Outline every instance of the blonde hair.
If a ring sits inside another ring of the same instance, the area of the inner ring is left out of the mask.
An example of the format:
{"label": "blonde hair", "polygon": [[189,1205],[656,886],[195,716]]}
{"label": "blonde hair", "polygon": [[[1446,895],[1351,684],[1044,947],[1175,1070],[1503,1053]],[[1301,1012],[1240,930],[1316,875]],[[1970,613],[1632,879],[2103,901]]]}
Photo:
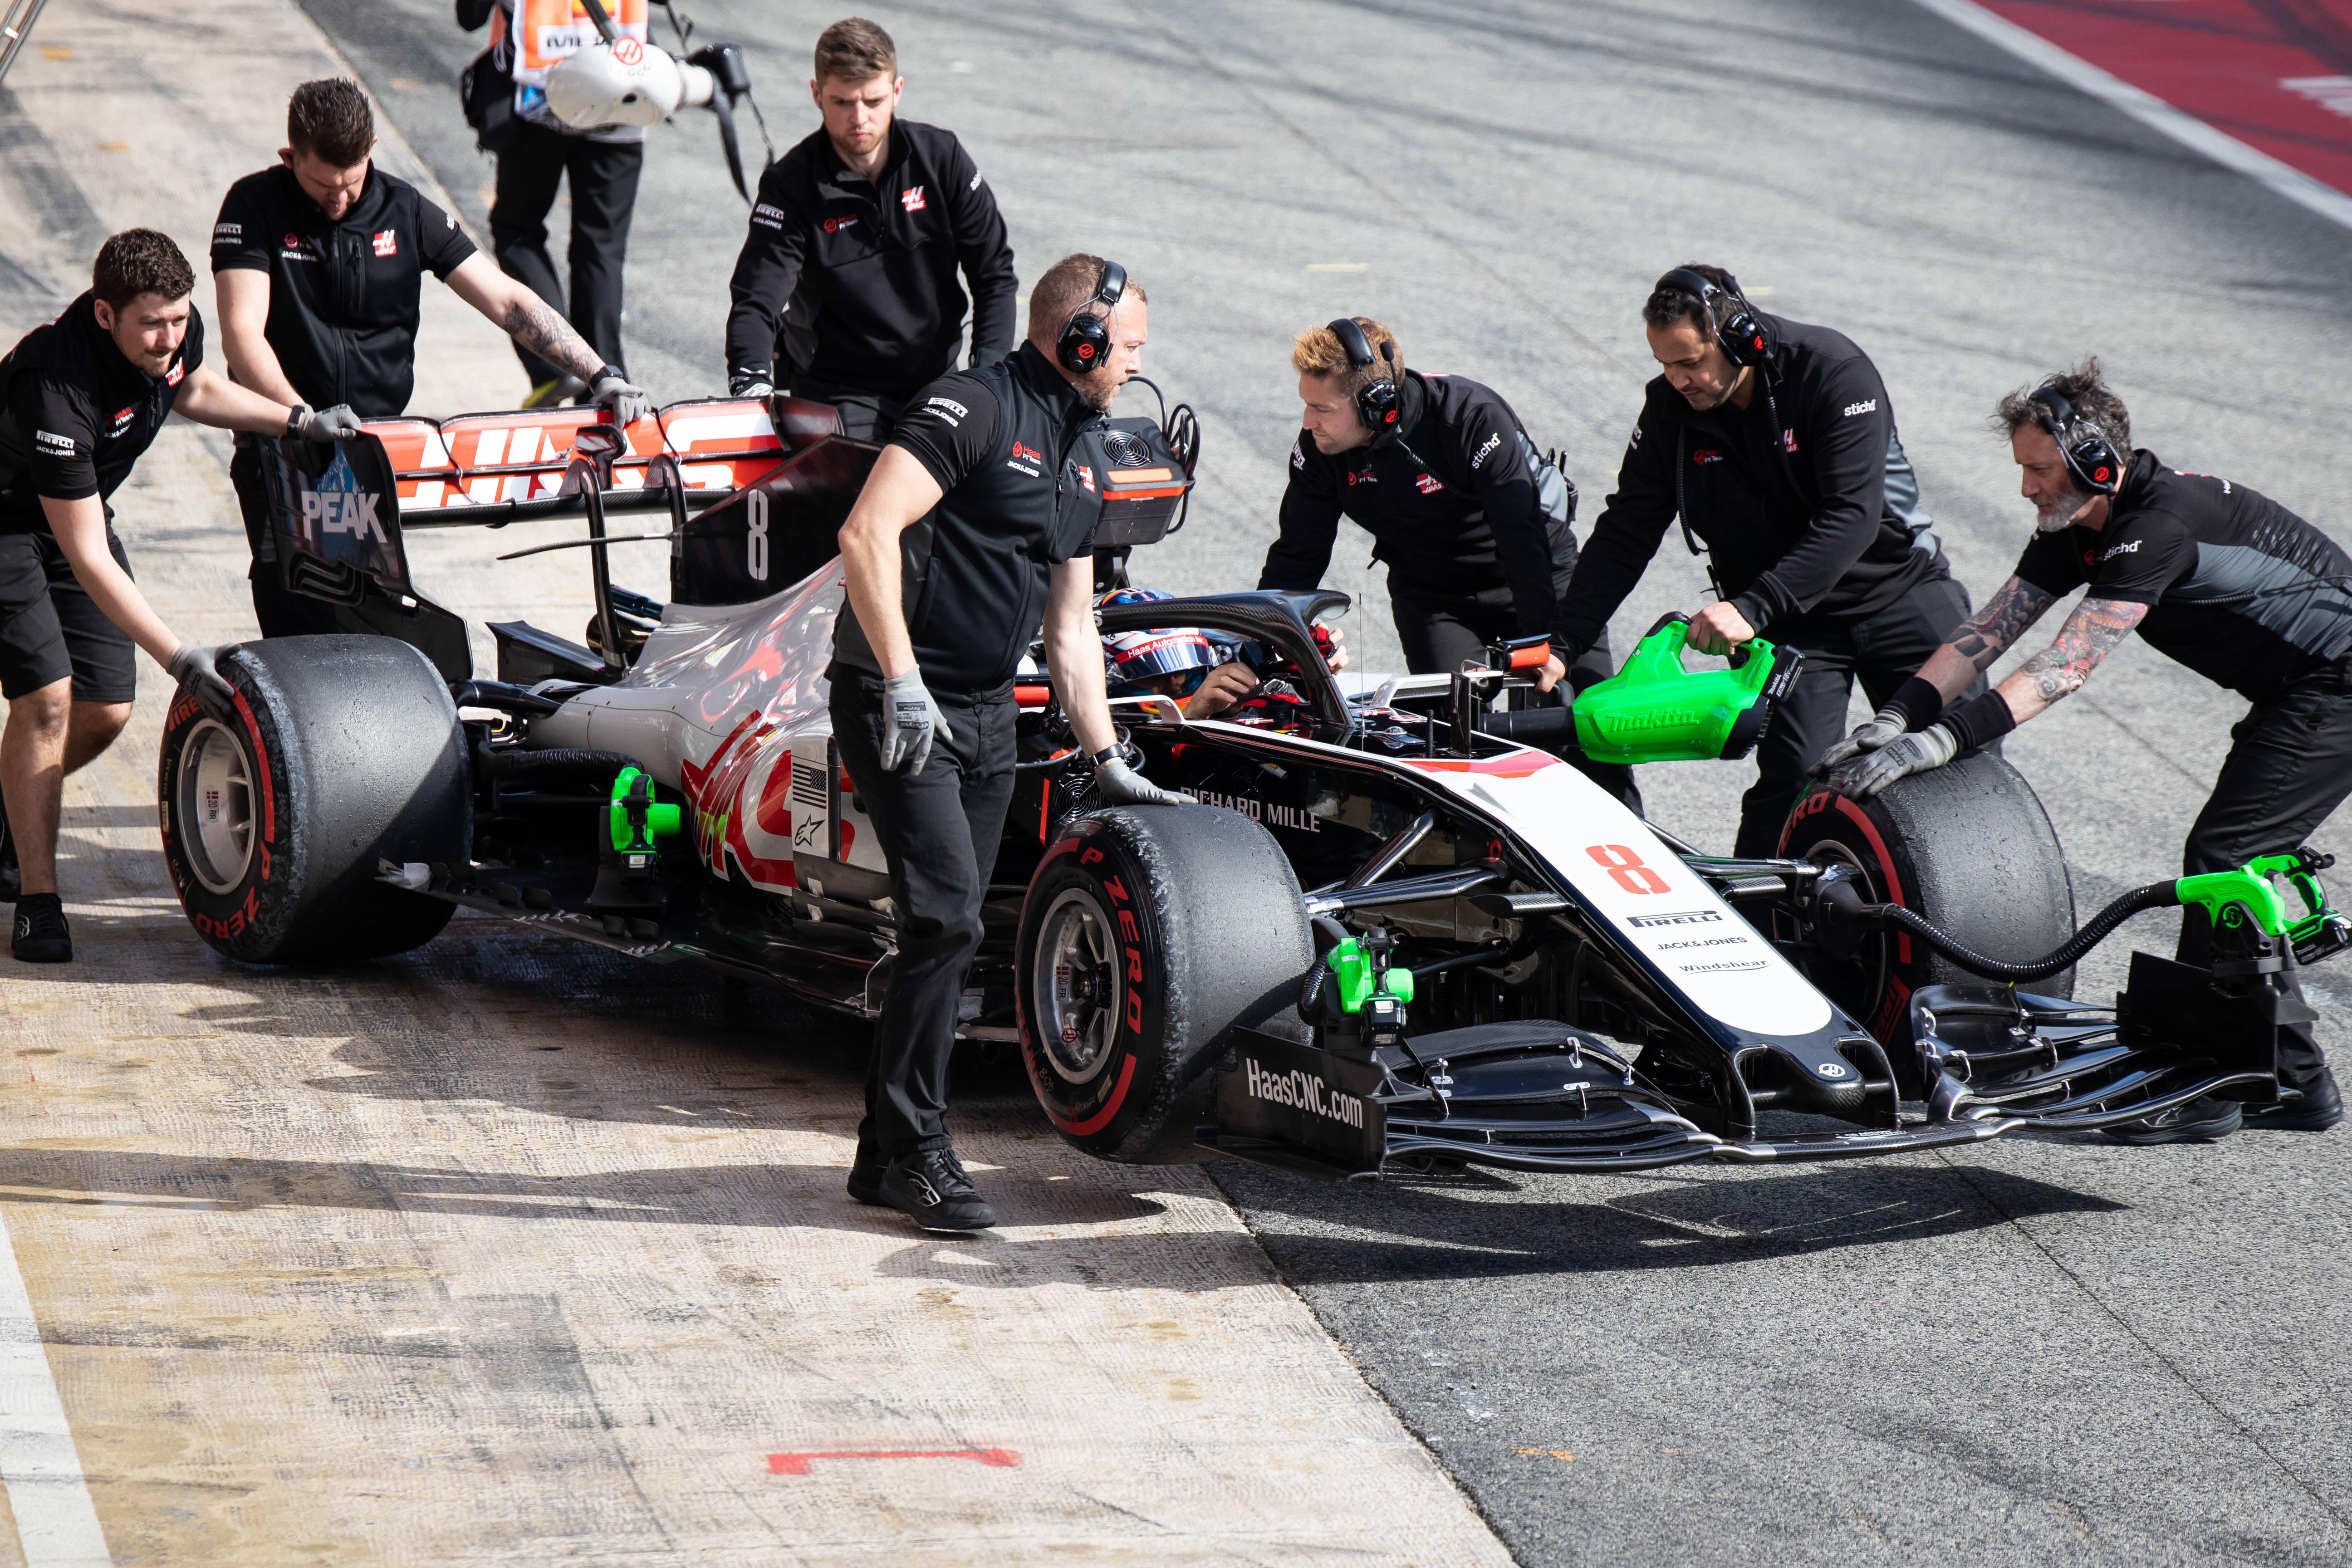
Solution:
{"label": "blonde hair", "polygon": [[[1341,395],[1351,397],[1378,379],[1401,377],[1406,366],[1393,334],[1384,325],[1370,318],[1354,317],[1355,324],[1361,330],[1374,357],[1371,365],[1360,368],[1352,366],[1345,346],[1328,325],[1314,327],[1297,334],[1291,356],[1294,371],[1333,380]],[[1390,345],[1390,357],[1381,354],[1382,344]]]}

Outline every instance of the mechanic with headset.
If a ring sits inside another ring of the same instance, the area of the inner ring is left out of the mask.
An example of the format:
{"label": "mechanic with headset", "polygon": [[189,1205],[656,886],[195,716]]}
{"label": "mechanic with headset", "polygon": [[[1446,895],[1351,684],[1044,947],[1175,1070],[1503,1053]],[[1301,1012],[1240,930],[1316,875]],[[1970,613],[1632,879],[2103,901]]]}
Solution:
{"label": "mechanic with headset", "polygon": [[872,22],[852,17],[834,24],[818,38],[811,89],[824,124],[764,172],[734,274],[725,342],[731,393],[767,396],[781,380],[796,395],[835,405],[848,437],[879,441],[924,384],[953,368],[968,299],[956,281],[959,267],[971,286],[972,367],[1003,358],[1013,337],[1017,282],[1006,227],[992,194],[956,136],[941,129],[894,118],[904,84],[890,36]]}
{"label": "mechanic with headset", "polygon": [[1690,619],[1687,645],[1717,655],[1759,635],[1804,654],[1801,675],[1756,749],[1760,777],[1744,796],[1734,855],[1770,857],[1817,754],[1840,733],[1854,680],[1880,703],[1917,669],[1970,608],[1920,510],[1917,482],[1898,439],[1890,397],[1872,361],[1843,333],[1758,312],[1723,268],[1694,264],[1659,278],[1643,310],[1650,346],[1664,373],[1651,381],[1612,494],[1595,522],[1559,614],[1568,651],[1591,646],[1645,570],[1677,515],[1692,554],[1706,546],[1715,599]]}
{"label": "mechanic with headset", "polygon": [[[1547,694],[1563,679],[1579,690],[1612,673],[1605,631],[1563,655],[1556,611],[1578,560],[1572,524],[1576,492],[1553,464],[1538,458],[1517,415],[1499,395],[1474,381],[1407,370],[1390,329],[1368,317],[1342,318],[1297,334],[1291,355],[1305,411],[1279,514],[1280,534],[1266,554],[1258,588],[1305,591],[1321,584],[1343,514],[1373,535],[1375,559],[1387,563],[1393,620],[1412,673],[1435,673],[1484,665],[1488,646],[1518,637],[1552,633],[1554,652],[1536,684]],[[1640,800],[1628,766],[1586,762],[1571,744],[1563,753],[1596,783],[1639,813]]]}
{"label": "mechanic with headset", "polygon": [[[2183,849],[2186,875],[2230,869],[2258,857],[2294,851],[2352,792],[2352,554],[2280,504],[2226,479],[2168,469],[2150,450],[2131,447],[2129,414],[2093,361],[2000,400],[1993,423],[2008,435],[2039,530],[2004,584],[1874,717],[1821,758],[1833,787],[1856,799],[2002,735],[2080,688],[2106,655],[2135,629],[2156,649],[2252,702]],[[2280,1029],[2278,1103],[2246,1111],[2234,1100],[2203,1099],[2109,1134],[2136,1144],[2212,1138],[2240,1126],[2320,1131],[2342,1119],[2342,1099],[2308,1022]],[[1946,708],[2055,603],[2078,586],[2088,589],[2053,641],[1988,693]],[[2213,939],[2204,909],[2185,906],[2177,959],[2210,967]]]}
{"label": "mechanic with headset", "polygon": [[[299,85],[288,105],[288,142],[278,164],[236,181],[224,200],[211,241],[224,356],[236,383],[288,405],[347,407],[362,420],[399,416],[412,395],[423,270],[428,268],[520,345],[556,363],[591,385],[595,399],[625,424],[643,416],[650,403],[539,297],[480,255],[452,217],[410,184],[373,165],[376,134],[369,100],[354,81],[326,78]],[[333,607],[281,587],[268,518],[259,441],[240,435],[229,468],[254,557],[249,579],[257,620],[264,637],[335,632]]]}
{"label": "mechanic with headset", "polygon": [[0,900],[16,903],[12,951],[24,962],[69,962],[71,939],[56,883],[55,854],[64,777],[102,753],[129,720],[136,689],[134,646],[144,649],[217,720],[238,723],[232,692],[215,668],[215,648],[184,644],[157,616],[132,579],[107,503],[172,413],[215,427],[328,442],[358,433],[349,410],[289,406],[230,382],[204,364],[203,321],[193,305],[194,270],[169,237],[136,228],[109,237],[96,257],[92,288],[0,358],[0,675],[9,715],[0,741]]}
{"label": "mechanic with headset", "polygon": [[993,1215],[957,1161],[943,1120],[958,1005],[982,931],[980,912],[1011,798],[1015,754],[1014,672],[1043,626],[1047,660],[1064,711],[1095,763],[1094,795],[1103,805],[1167,805],[1191,798],[1153,786],[1119,756],[1105,694],[1103,658],[1093,615],[1091,535],[1101,506],[1091,443],[1121,384],[1138,373],[1146,331],[1146,297],[1117,264],[1081,253],[1056,262],[1033,287],[1027,342],[997,363],[947,374],[927,385],[877,460],[839,536],[848,600],[836,624],[829,702],[840,753],[888,863],[899,941],[877,1031],[848,1193],[859,1202],[897,1206],[929,1229],[967,1230],[993,1225]]}
{"label": "mechanic with headset", "polygon": [[[499,104],[498,131],[485,132],[484,144],[497,158],[495,194],[488,219],[498,266],[559,313],[565,311],[565,289],[548,249],[547,222],[561,184],[569,180],[569,320],[579,337],[593,347],[584,366],[570,356],[548,356],[530,339],[517,333],[514,348],[532,387],[523,405],[536,408],[593,393],[598,383],[586,372],[598,367],[625,378],[622,332],[625,254],[644,161],[645,125],[569,126],[549,107],[546,83],[554,66],[600,36],[583,0],[455,0],[457,22],[469,33],[490,22],[488,81],[512,82],[511,100]],[[604,7],[615,36],[643,45],[649,35],[648,0],[612,0]]]}

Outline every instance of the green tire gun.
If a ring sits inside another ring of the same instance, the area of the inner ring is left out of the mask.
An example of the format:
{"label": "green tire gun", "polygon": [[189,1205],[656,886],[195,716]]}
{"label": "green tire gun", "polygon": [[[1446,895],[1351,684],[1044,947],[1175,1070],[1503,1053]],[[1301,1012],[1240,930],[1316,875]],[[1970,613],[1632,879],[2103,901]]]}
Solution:
{"label": "green tire gun", "polygon": [[1682,664],[1690,618],[1678,613],[1663,618],[1642,638],[1617,674],[1587,689],[1574,699],[1573,715],[1577,742],[1587,756],[1597,762],[1632,763],[1689,760],[1737,760],[1752,751],[1769,725],[1772,704],[1790,691],[1802,666],[1802,653],[1755,637],[1733,649],[1728,668],[1692,671]]}

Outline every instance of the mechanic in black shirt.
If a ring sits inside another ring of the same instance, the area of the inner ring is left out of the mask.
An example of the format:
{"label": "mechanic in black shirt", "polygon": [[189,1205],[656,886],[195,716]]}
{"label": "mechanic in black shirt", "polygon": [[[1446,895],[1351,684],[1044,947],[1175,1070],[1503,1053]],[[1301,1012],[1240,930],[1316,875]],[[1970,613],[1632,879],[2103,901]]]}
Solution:
{"label": "mechanic in black shirt", "polygon": [[824,123],[764,172],[733,278],[725,343],[732,394],[766,396],[782,378],[794,395],[840,408],[845,435],[881,440],[919,388],[953,368],[968,305],[957,268],[971,286],[971,366],[1002,358],[1013,338],[1016,281],[1013,253],[992,193],[953,133],[894,117],[902,89],[892,39],[873,23],[852,17],[826,28],[816,45],[812,92]]}
{"label": "mechanic in black shirt", "polygon": [[956,1160],[943,1120],[958,1004],[982,931],[980,910],[1010,803],[1015,752],[1014,672],[1043,625],[1049,669],[1079,742],[1095,757],[1097,795],[1108,805],[1171,804],[1189,798],[1154,786],[1118,758],[1106,698],[1102,652],[1094,623],[1090,539],[1101,506],[1088,434],[1099,428],[1120,384],[1138,373],[1146,331],[1146,295],[1114,265],[1083,254],[1060,260],[1033,288],[1027,341],[1008,358],[930,383],[881,454],[839,535],[848,597],[836,626],[829,701],[837,744],[888,862],[899,944],[878,1026],[849,1193],[860,1202],[893,1205],[931,1229],[977,1229],[994,1219]]}
{"label": "mechanic in black shirt", "polygon": [[93,287],[0,358],[0,678],[9,713],[0,742],[1,898],[16,903],[12,948],[20,961],[68,962],[72,945],[56,884],[55,856],[63,778],[100,754],[127,722],[136,690],[133,644],[149,653],[218,721],[240,723],[229,689],[214,667],[215,649],[184,644],[157,616],[132,580],[107,502],[172,413],[220,427],[331,441],[358,433],[348,409],[310,410],[279,405],[216,375],[204,364],[203,323],[190,301],[194,275],[175,244],[159,232],[133,228],[107,239],[94,264]]}
{"label": "mechanic in black shirt", "polygon": [[1648,565],[1678,513],[1693,554],[1705,542],[1716,598],[1691,620],[1688,646],[1715,654],[1758,635],[1804,653],[1803,671],[1756,750],[1759,779],[1745,795],[1734,854],[1769,857],[1816,756],[1840,734],[1854,679],[1877,704],[1911,676],[1969,611],[1928,528],[1885,386],[1868,356],[1843,333],[1754,311],[1724,269],[1694,264],[1662,277],[1643,309],[1650,346],[1664,373],[1651,381],[1612,493],[1593,526],[1559,616],[1569,650],[1594,643]]}
{"label": "mechanic in black shirt", "polygon": [[[211,243],[225,358],[237,383],[288,405],[350,406],[362,420],[397,416],[412,395],[423,271],[427,268],[518,342],[592,384],[594,398],[625,424],[644,415],[650,403],[536,294],[478,253],[454,218],[408,184],[373,166],[375,129],[366,95],[351,80],[326,79],[304,83],[292,94],[279,164],[237,180],[223,202]],[[282,589],[268,523],[260,447],[252,437],[239,437],[230,468],[255,560],[249,575],[257,620],[265,637],[334,632],[333,607]]]}
{"label": "mechanic in black shirt", "polygon": [[[1537,682],[1547,694],[1563,679],[1579,690],[1612,673],[1605,630],[1563,657],[1556,610],[1578,562],[1572,531],[1574,491],[1556,468],[1538,458],[1517,415],[1500,395],[1473,380],[1408,370],[1388,327],[1360,316],[1299,333],[1291,351],[1305,412],[1279,515],[1280,533],[1265,557],[1258,588],[1303,591],[1320,586],[1343,515],[1373,535],[1374,558],[1388,563],[1392,617],[1412,673],[1437,673],[1486,664],[1486,648],[1500,640],[1552,633],[1555,653]],[[1638,814],[1642,806],[1629,767],[1589,762],[1570,744],[1562,754]]]}
{"label": "mechanic in black shirt", "polygon": [[[2080,688],[2108,652],[2136,629],[2153,647],[2252,702],[2183,849],[2184,875],[2231,869],[2261,856],[2293,852],[2352,792],[2352,554],[2284,507],[2230,479],[2168,469],[2151,451],[2131,447],[2129,416],[2093,361],[2000,402],[1994,422],[2008,433],[2040,531],[2000,590],[1868,721],[1821,759],[1834,786],[1857,798],[1997,738]],[[2308,1023],[2280,1031],[2280,1103],[2242,1113],[2246,1126],[2319,1131],[2342,1119],[2342,1099]],[[2054,642],[1985,695],[1944,709],[2062,596],[2088,585]],[[2241,1125],[2238,1101],[2203,1100],[2110,1134],[2134,1143],[2216,1137]],[[2202,908],[2185,906],[2177,959],[2209,966],[2212,935]]]}

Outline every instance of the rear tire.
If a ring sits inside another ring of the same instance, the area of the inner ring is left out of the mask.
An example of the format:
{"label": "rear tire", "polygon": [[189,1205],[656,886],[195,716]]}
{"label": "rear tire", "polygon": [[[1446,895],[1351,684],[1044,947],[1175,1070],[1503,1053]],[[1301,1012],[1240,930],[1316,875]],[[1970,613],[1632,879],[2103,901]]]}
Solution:
{"label": "rear tire", "polygon": [[329,636],[275,639],[225,649],[217,666],[239,700],[236,725],[213,721],[184,693],[176,693],[167,719],[159,772],[159,813],[165,860],[190,921],[212,949],[241,963],[291,963],[371,958],[411,950],[434,937],[454,914],[454,905],[377,881],[378,861],[466,863],[470,850],[471,798],[461,730],[446,685],[429,660],[410,646],[379,637]]}
{"label": "rear tire", "polygon": [[1045,854],[1024,900],[1016,952],[1020,1032],[1024,1065],[1043,1107],[1066,1143],[1095,1157],[1129,1164],[1178,1163],[1209,1157],[1193,1142],[1194,1129],[1207,1118],[1215,1067],[1242,1025],[1304,1040],[1308,1033],[1294,1011],[1297,982],[1315,958],[1295,870],[1268,830],[1240,815],[1213,806],[1111,809],[1082,817]]}
{"label": "rear tire", "polygon": [[[1799,800],[1782,831],[1781,856],[1848,864],[1862,871],[1872,900],[1902,904],[1977,952],[2009,963],[2040,958],[2075,932],[2074,901],[2064,857],[2039,798],[2021,774],[1996,753],[1977,752],[1940,768],[1907,776],[1865,802],[1850,801],[1818,784]],[[1908,997],[1922,985],[1981,981],[1903,931],[1868,935],[1852,960],[1815,952],[1797,957],[1813,983],[1888,1046],[1906,1098],[1919,1094],[1908,1041]],[[2073,969],[2027,987],[2035,994],[2072,998]]]}

